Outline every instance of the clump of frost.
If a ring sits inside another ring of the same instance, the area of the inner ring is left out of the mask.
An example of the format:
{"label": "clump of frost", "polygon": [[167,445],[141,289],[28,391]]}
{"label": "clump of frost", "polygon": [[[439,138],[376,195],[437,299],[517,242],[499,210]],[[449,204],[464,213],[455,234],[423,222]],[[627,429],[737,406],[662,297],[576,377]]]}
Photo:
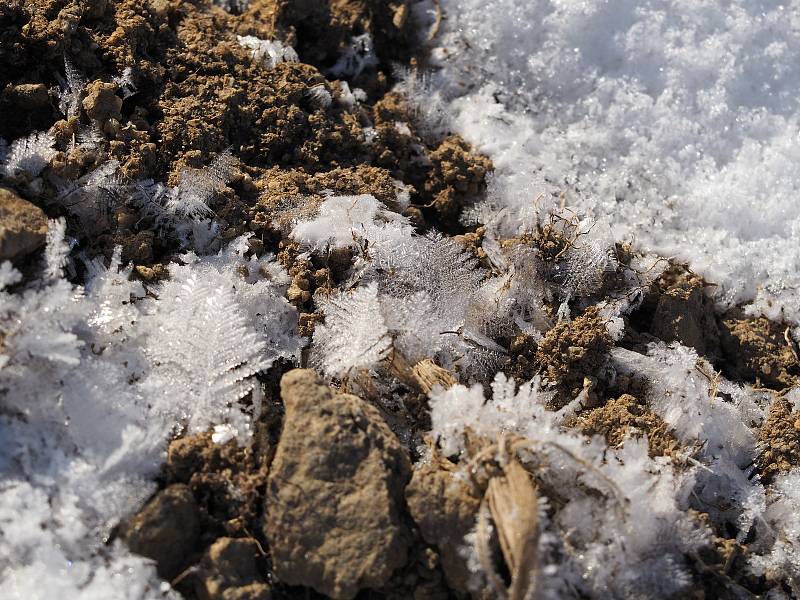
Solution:
{"label": "clump of frost", "polygon": [[327,89],[324,84],[319,84],[308,89],[307,95],[312,104],[317,108],[324,109],[330,106],[333,100],[331,93]]}
{"label": "clump of frost", "polygon": [[766,576],[768,581],[776,583],[787,579],[795,596],[800,590],[800,514],[797,509],[800,504],[800,469],[796,469],[777,477],[775,482],[771,487],[771,492],[757,528],[760,534],[756,544],[760,551],[749,559],[749,567],[755,576]]}
{"label": "clump of frost", "polygon": [[222,8],[228,12],[235,14],[241,14],[247,9],[250,3],[250,0],[212,0],[213,4]]}
{"label": "clump of frost", "polygon": [[64,60],[64,68],[65,74],[64,78],[59,77],[60,88],[57,93],[59,97],[59,109],[66,118],[71,118],[79,115],[82,97],[85,91],[87,81],[77,69],[69,58],[65,55]]}
{"label": "clump of frost", "polygon": [[[417,235],[404,217],[390,210],[370,195],[326,198],[315,217],[296,223],[291,236],[311,251],[322,254],[334,249],[348,248],[355,254],[346,287],[367,286],[363,290],[336,295],[323,327],[315,330],[312,352],[320,357],[319,368],[328,375],[341,376],[355,368],[373,368],[385,356],[388,346],[413,364],[425,358],[435,358],[446,368],[457,368],[468,378],[480,374],[489,374],[507,356],[507,350],[493,340],[496,336],[514,332],[514,301],[506,295],[501,278],[488,278],[474,257],[452,239],[434,233],[423,236]],[[350,337],[371,341],[348,352],[330,352],[325,349],[349,347]]]}
{"label": "clump of frost", "polygon": [[541,390],[539,378],[523,384],[517,390],[513,379],[509,380],[503,373],[498,373],[491,385],[492,397],[490,401],[485,398],[483,386],[477,383],[468,388],[462,385],[456,385],[446,390],[438,389],[433,391],[430,396],[432,430],[443,452],[447,455],[461,454],[465,449],[465,441],[464,434],[467,426],[478,435],[493,438],[498,435],[509,433],[525,434],[533,418],[547,418],[544,409],[545,404],[553,398],[554,392]]}
{"label": "clump of frost", "polygon": [[[616,348],[611,352],[619,371],[624,373],[646,375],[651,382],[649,403],[652,410],[661,416],[683,442],[690,443],[698,440],[704,443],[704,452],[711,457],[727,455],[738,464],[747,465],[754,459],[755,438],[751,428],[758,425],[764,417],[764,394],[752,393],[721,378],[707,361],[700,359],[695,350],[676,343],[668,344],[662,342],[649,346],[647,357],[622,348]],[[710,395],[714,391],[727,394],[728,399]]]}
{"label": "clump of frost", "polygon": [[396,88],[405,95],[410,111],[419,131],[426,140],[432,142],[442,138],[451,129],[449,110],[441,91],[433,85],[430,74],[422,73],[417,68],[411,69],[403,67],[397,67],[394,73],[399,81]]}
{"label": "clump of frost", "polygon": [[165,203],[165,209],[181,218],[196,219],[212,215],[213,211],[209,205],[216,195],[220,193],[231,179],[237,168],[238,162],[229,149],[215,157],[207,167],[200,169],[186,169],[181,172],[177,187],[170,190]]}
{"label": "clump of frost", "polygon": [[540,494],[557,493],[559,501],[553,505],[552,516],[544,522],[543,534],[549,538],[540,577],[543,590],[562,590],[553,597],[651,597],[656,589],[660,598],[686,592],[691,579],[684,566],[683,556],[705,545],[708,539],[706,530],[686,512],[688,495],[693,485],[693,470],[674,471],[667,461],[649,458],[645,439],[628,438],[622,448],[610,450],[600,438],[587,439],[561,428],[559,415],[545,409],[549,395],[539,389],[536,380],[517,389],[514,382],[500,373],[494,379],[491,398],[486,398],[480,386],[468,387],[457,385],[446,391],[434,390],[430,396],[433,433],[446,452],[465,452],[464,437],[468,429],[499,444],[503,436],[511,435],[517,456],[535,475]]}
{"label": "clump of frost", "polygon": [[337,61],[329,71],[334,77],[341,78],[356,79],[366,69],[374,67],[378,65],[379,61],[375,53],[372,37],[368,32],[360,35],[352,37],[349,44],[344,50]]}
{"label": "clump of frost", "polygon": [[406,218],[389,210],[373,196],[365,194],[356,196],[336,196],[328,197],[321,206],[319,213],[314,219],[297,223],[291,234],[294,239],[313,250],[333,249],[357,246],[362,239],[368,240],[371,245],[390,244],[410,237],[412,229]]}
{"label": "clump of frost", "polygon": [[345,108],[349,110],[354,110],[359,103],[367,100],[366,94],[363,89],[357,88],[351,89],[347,81],[339,81],[340,91],[338,102]]}
{"label": "clump of frost", "polygon": [[122,93],[124,99],[126,99],[137,93],[137,89],[133,77],[133,68],[127,65],[119,76],[115,76],[111,79],[118,87]]}
{"label": "clump of frost", "polygon": [[185,265],[170,265],[170,279],[154,289],[159,300],[143,302],[141,320],[145,335],[143,351],[153,369],[143,384],[155,397],[163,398],[161,406],[195,433],[215,423],[224,422],[235,428],[241,441],[250,435],[250,422],[259,409],[240,406],[239,402],[254,390],[257,381],[252,376],[267,369],[278,358],[296,359],[300,348],[296,334],[296,312],[282,296],[289,279],[268,259],[246,258],[247,242],[243,236],[215,255],[199,258],[191,253],[183,257]]}
{"label": "clump of frost", "polygon": [[207,167],[200,169],[186,169],[181,172],[178,185],[173,187],[149,179],[136,181],[125,186],[124,197],[130,207],[137,209],[140,219],[136,227],[153,229],[163,238],[177,239],[182,249],[192,248],[195,252],[210,253],[220,250],[219,227],[212,205],[223,192],[236,171],[238,162],[229,149],[215,157]]}
{"label": "clump of frost", "polygon": [[115,210],[122,204],[124,196],[127,190],[118,173],[119,163],[115,160],[110,160],[74,181],[66,181],[53,177],[57,190],[56,202],[62,205],[71,213],[77,216],[88,232],[95,232],[109,227]]}
{"label": "clump of frost", "polygon": [[251,58],[255,61],[262,62],[268,69],[272,69],[277,65],[284,62],[297,62],[299,59],[297,53],[291,46],[285,45],[281,41],[264,40],[254,36],[237,36],[238,42],[241,46],[251,51]]}
{"label": "clump of frost", "polygon": [[0,588],[14,598],[45,598],[57,592],[73,597],[177,598],[169,585],[159,581],[151,562],[131,555],[120,543],[106,544],[119,521],[139,508],[155,488],[155,480],[170,435],[177,430],[223,425],[228,437],[244,441],[250,436],[252,416],[258,413],[261,393],[253,374],[270,366],[278,357],[297,359],[301,342],[296,334],[296,312],[283,297],[289,278],[270,258],[246,258],[247,238],[240,238],[216,255],[199,258],[189,253],[171,267],[171,279],[145,290],[141,283],[128,279],[132,268],[122,266],[118,248],[107,267],[99,258],[87,262],[85,290],[62,277],[70,252],[63,221],[50,223],[41,277],[27,281],[7,262],[0,264],[0,413],[0,480]]}
{"label": "clump of frost", "polygon": [[325,315],[325,322],[315,327],[312,361],[317,368],[329,376],[346,376],[352,369],[369,368],[375,365],[386,356],[390,349],[391,342],[386,325],[380,310],[377,285],[373,284],[359,288],[351,293],[345,293],[322,302],[320,308]]}
{"label": "clump of frost", "polygon": [[15,140],[10,147],[0,147],[0,176],[11,178],[24,174],[30,177],[37,177],[57,152],[54,148],[55,140],[48,132],[34,132],[26,137]]}
{"label": "clump of frost", "polygon": [[[689,447],[695,446],[697,456],[703,460],[704,468],[698,472],[693,498],[700,504],[697,508],[707,513],[718,522],[729,522],[737,526],[746,534],[755,515],[747,507],[762,491],[757,482],[751,481],[752,466],[756,456],[756,429],[763,420],[767,404],[767,395],[738,386],[721,378],[705,360],[699,359],[695,351],[675,343],[669,345],[662,343],[651,345],[647,357],[617,347],[611,352],[616,368],[620,373],[643,375],[650,381],[648,403],[651,409],[662,418],[682,443]],[[728,506],[728,510],[718,510],[716,506]]]}
{"label": "clump of frost", "polygon": [[344,292],[320,303],[325,316],[325,325],[315,327],[312,349],[317,367],[327,375],[344,376],[352,370],[374,368],[394,350],[413,364],[425,358],[433,358],[448,368],[459,368],[468,376],[476,372],[487,373],[507,352],[490,338],[484,327],[492,315],[492,299],[483,293],[483,275],[472,258],[448,238],[409,237],[389,247],[376,246],[373,255],[356,269],[350,280],[362,286],[352,293]]}

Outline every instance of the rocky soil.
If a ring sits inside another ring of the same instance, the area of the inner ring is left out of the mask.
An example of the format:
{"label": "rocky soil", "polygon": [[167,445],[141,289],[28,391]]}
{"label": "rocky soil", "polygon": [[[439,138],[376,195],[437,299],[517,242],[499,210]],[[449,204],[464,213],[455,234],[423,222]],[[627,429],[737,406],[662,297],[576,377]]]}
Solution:
{"label": "rocky soil", "polygon": [[[230,147],[239,164],[225,192],[213,208],[222,226],[217,236],[224,241],[252,231],[251,253],[276,253],[293,279],[287,297],[300,311],[300,332],[310,337],[317,319],[314,290],[335,285],[350,266],[350,254],[305,257],[287,233],[295,218],[315,213],[329,189],[338,194],[370,194],[391,205],[402,188],[411,199],[404,213],[421,233],[433,228],[451,235],[481,259],[481,229],[458,225],[462,207],[480,196],[493,165],[455,134],[431,141],[415,131],[409,106],[394,87],[393,64],[414,65],[425,59],[407,0],[252,0],[246,10],[227,10],[203,0],[0,0],[0,136],[11,141],[35,131],[52,131],[62,148],[46,166],[35,194],[27,181],[10,181],[0,188],[0,257],[27,269],[44,243],[48,217],[67,216],[70,234],[89,256],[109,256],[117,244],[142,280],[161,279],[178,248],[157,237],[129,205],[116,206],[90,231],[54,201],[59,178],[77,178],[110,159],[118,160],[124,179],[177,182],[183,170],[201,168]],[[154,559],[160,575],[188,598],[211,600],[301,598],[448,598],[468,595],[469,570],[459,547],[474,523],[488,483],[471,483],[459,476],[459,465],[437,451],[431,439],[426,454],[397,433],[430,429],[426,395],[433,385],[453,383],[452,374],[430,371],[408,373],[404,415],[393,414],[375,398],[356,396],[322,382],[313,372],[284,363],[262,376],[267,404],[250,447],[214,443],[209,433],[172,440],[157,495],[114,533],[135,552]],[[621,346],[638,350],[652,340],[678,341],[693,348],[728,378],[781,393],[800,380],[797,350],[782,324],[732,311],[720,315],[703,291],[708,284],[685,265],[673,264],[650,288],[641,308],[630,318]],[[672,455],[681,446],[662,420],[645,406],[641,382],[621,379],[606,385],[602,373],[613,343],[596,311],[590,309],[551,329],[543,339],[515,338],[506,372],[520,379],[540,374],[556,386],[555,411],[587,388],[589,401],[565,424],[619,446],[631,431],[648,437],[653,456]],[[760,434],[765,449],[756,468],[765,481],[800,464],[800,417],[787,402],[775,402]],[[349,90],[329,72],[354,35],[370,33],[381,63],[349,82],[366,92],[360,105],[349,104]],[[266,68],[236,41],[243,35],[281,41],[295,49],[300,59]],[[79,107],[68,119],[59,113],[56,89],[64,76],[64,58],[88,82]],[[538,244],[544,253],[558,254],[558,241],[543,230],[534,239],[509,242]],[[91,147],[69,143],[89,130],[98,139]],[[758,593],[759,583],[741,575],[737,583]],[[126,91],[119,77],[129,68],[134,92]],[[285,197],[303,197],[303,203],[287,204]],[[320,89],[330,97],[330,103],[318,102]]]}

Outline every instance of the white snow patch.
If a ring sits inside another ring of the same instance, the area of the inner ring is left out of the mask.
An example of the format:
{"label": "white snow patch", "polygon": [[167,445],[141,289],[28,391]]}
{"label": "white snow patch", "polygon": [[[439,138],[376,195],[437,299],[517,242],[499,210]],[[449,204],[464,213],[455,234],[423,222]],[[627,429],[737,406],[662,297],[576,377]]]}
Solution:
{"label": "white snow patch", "polygon": [[800,106],[796,92],[800,77],[800,5],[773,1],[743,0],[722,3],[703,0],[586,1],[442,0],[447,19],[434,53],[444,70],[435,80],[439,90],[451,95],[455,129],[491,156],[498,170],[493,198],[508,207],[508,219],[547,208],[530,206],[542,190],[566,191],[568,204],[589,216],[608,218],[620,237],[634,238],[640,246],[687,261],[717,286],[716,299],[725,305],[753,301],[750,311],[800,322],[800,216],[798,160],[800,156]]}

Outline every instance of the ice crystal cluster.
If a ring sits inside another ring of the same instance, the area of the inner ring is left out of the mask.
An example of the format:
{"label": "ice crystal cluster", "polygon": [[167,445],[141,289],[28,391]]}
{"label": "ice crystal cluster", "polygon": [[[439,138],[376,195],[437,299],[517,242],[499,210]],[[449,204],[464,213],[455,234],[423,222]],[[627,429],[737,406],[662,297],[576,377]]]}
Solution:
{"label": "ice crystal cluster", "polygon": [[[353,196],[331,196],[325,199],[316,217],[298,222],[290,235],[309,253],[323,255],[346,249],[356,255],[345,286],[317,299],[325,321],[316,327],[312,344],[312,361],[327,375],[342,378],[359,369],[373,369],[399,355],[412,364],[428,357],[471,378],[496,372],[507,360],[508,350],[501,342],[521,332],[540,336],[551,324],[544,310],[544,299],[560,293],[565,307],[573,296],[591,296],[600,289],[598,283],[609,269],[609,249],[602,236],[587,239],[586,246],[576,246],[565,253],[564,273],[557,290],[547,289],[535,269],[541,261],[537,255],[513,256],[497,247],[492,271],[480,265],[478,259],[452,238],[432,232],[419,236],[404,218],[370,195]],[[607,315],[610,320],[635,307],[630,304],[610,306]],[[630,280],[620,290],[621,295],[643,287],[641,280]]]}
{"label": "ice crystal cluster", "polygon": [[219,253],[199,257],[190,251],[171,267],[169,280],[149,287],[128,278],[132,269],[121,264],[119,248],[107,267],[98,258],[86,263],[87,283],[82,289],[62,277],[69,253],[63,221],[51,221],[44,263],[37,278],[26,283],[8,261],[0,267],[0,333],[3,339],[0,384],[5,398],[0,423],[2,488],[0,492],[0,586],[12,596],[30,588],[28,581],[42,581],[41,597],[57,592],[73,597],[103,596],[112,580],[126,583],[113,585],[129,598],[150,598],[162,592],[151,565],[116,548],[111,554],[101,544],[121,517],[138,507],[151,491],[168,439],[176,430],[201,431],[222,423],[244,442],[260,407],[260,387],[254,376],[281,357],[294,358],[299,350],[295,311],[282,296],[289,278],[269,259],[245,258],[246,238],[236,240]]}
{"label": "ice crystal cluster", "polygon": [[270,69],[283,62],[295,62],[299,59],[296,51],[290,46],[286,46],[279,41],[263,40],[254,36],[238,36],[238,41],[241,46],[251,51],[252,60],[262,62]]}

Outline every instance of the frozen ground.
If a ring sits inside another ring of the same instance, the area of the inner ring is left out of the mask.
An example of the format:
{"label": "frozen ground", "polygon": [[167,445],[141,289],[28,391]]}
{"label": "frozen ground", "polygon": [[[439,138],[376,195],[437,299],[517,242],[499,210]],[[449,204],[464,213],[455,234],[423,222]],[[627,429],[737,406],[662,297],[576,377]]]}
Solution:
{"label": "frozen ground", "polygon": [[457,130],[491,156],[498,168],[499,204],[529,211],[540,191],[529,182],[538,178],[544,187],[566,193],[566,204],[581,213],[608,219],[618,237],[634,239],[640,246],[684,261],[716,285],[716,298],[725,305],[752,301],[752,310],[777,319],[800,320],[800,204],[797,197],[800,179],[796,166],[800,153],[800,108],[797,91],[800,80],[800,3],[750,0],[719,2],[699,0],[649,1],[443,0],[445,34],[439,37],[435,55],[446,73],[436,84],[451,101]]}
{"label": "frozen ground", "polygon": [[[800,177],[793,165],[800,118],[795,92],[800,79],[800,6],[772,2],[440,0],[446,16],[435,39],[433,74],[401,83],[412,105],[411,118],[357,131],[353,147],[367,155],[381,134],[406,140],[411,169],[434,153],[424,144],[452,127],[492,158],[495,167],[485,204],[465,215],[488,225],[482,248],[493,269],[487,269],[449,237],[416,235],[406,214],[408,192],[387,204],[371,194],[317,194],[319,213],[293,214],[292,207],[312,203],[304,192],[288,192],[284,209],[294,222],[281,235],[303,249],[292,265],[331,248],[354,255],[346,277],[314,298],[307,278],[302,289],[269,254],[251,249],[248,232],[221,246],[212,206],[221,207],[235,168],[224,151],[207,167],[181,171],[176,186],[118,180],[113,159],[61,189],[56,200],[89,232],[97,223],[89,200],[118,195],[152,224],[152,232],[182,250],[169,267],[169,279],[138,283],[117,251],[110,266],[77,251],[63,221],[52,221],[45,259],[24,273],[4,262],[0,271],[0,590],[15,598],[177,598],[149,561],[132,555],[114,536],[114,527],[154,490],[166,443],[178,431],[197,432],[213,426],[215,439],[247,442],[262,399],[255,376],[280,359],[296,359],[309,339],[296,333],[297,313],[284,297],[307,292],[304,311],[321,313],[310,343],[310,363],[329,378],[365,374],[364,394],[406,408],[385,359],[391,349],[416,366],[428,359],[462,377],[460,384],[430,392],[431,436],[464,467],[468,429],[498,442],[495,458],[505,460],[499,443],[515,435],[553,508],[543,513],[535,567],[541,570],[539,597],[676,597],[698,581],[699,552],[741,551],[739,576],[775,600],[800,591],[800,473],[796,467],[762,482],[754,464],[762,452],[760,432],[776,402],[787,405],[780,436],[797,440],[798,390],[781,397],[722,378],[693,350],[676,343],[651,344],[645,355],[611,343],[621,338],[623,319],[650,283],[633,276],[652,270],[641,256],[628,266],[612,258],[613,242],[630,238],[643,250],[679,258],[707,277],[721,306],[749,303],[749,311],[800,324],[800,207],[794,198]],[[557,381],[514,382],[498,371],[516,337],[539,342],[562,330],[568,353],[583,348],[570,343],[568,317],[556,325],[550,307],[566,318],[575,299],[601,310],[593,336],[603,340],[601,372],[576,371],[582,383],[557,412],[550,407]],[[641,399],[681,446],[674,455],[652,455],[643,437],[610,448],[602,436],[590,438],[567,424],[601,378],[646,379]],[[533,230],[534,221],[563,205],[577,213],[576,230],[592,222],[590,244],[562,249],[548,271],[535,268],[541,253],[512,236]],[[38,201],[43,183],[38,177],[57,154],[52,135],[34,134],[0,147],[0,174]],[[332,128],[341,105],[355,113],[366,95],[355,87],[331,87],[309,67],[314,79],[290,101]],[[268,70],[296,55],[271,40],[240,36],[240,66],[260,59]],[[358,35],[334,70],[353,80],[377,63],[369,36]],[[65,64],[64,117],[75,111],[87,85]],[[724,572],[710,584],[745,598],[751,594]],[[613,271],[620,275],[613,303],[600,297],[604,276]],[[474,560],[472,588],[488,589]],[[276,172],[263,169],[263,182],[284,185]],[[464,171],[476,166],[450,147]],[[266,206],[280,217],[281,202]]]}

